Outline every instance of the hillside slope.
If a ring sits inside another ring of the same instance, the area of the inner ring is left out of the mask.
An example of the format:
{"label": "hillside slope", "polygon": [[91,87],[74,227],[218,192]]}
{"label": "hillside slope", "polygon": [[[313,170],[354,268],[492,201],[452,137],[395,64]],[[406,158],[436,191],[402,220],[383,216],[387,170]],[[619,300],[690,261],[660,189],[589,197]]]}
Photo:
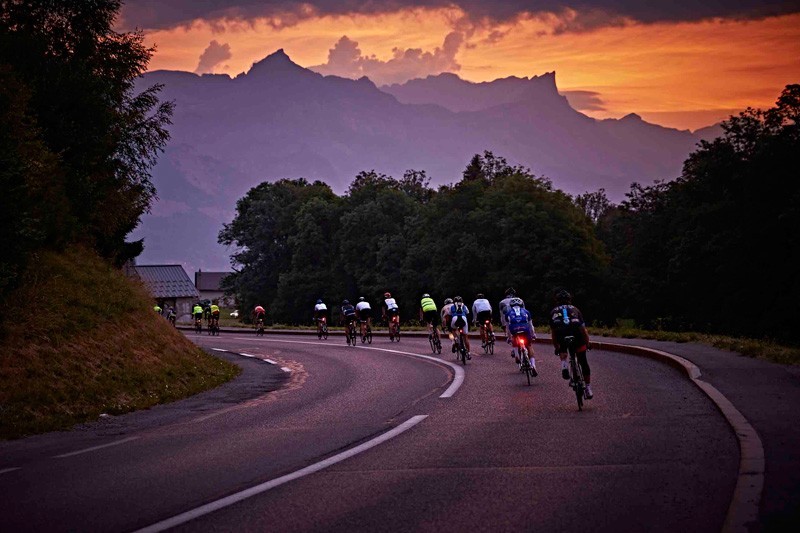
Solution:
{"label": "hillside slope", "polygon": [[180,334],[163,318],[154,313],[152,300],[141,285],[128,279],[93,254],[83,249],[72,249],[60,254],[45,252],[32,262],[19,288],[11,294],[5,307],[3,328],[0,340],[0,438],[14,438],[34,433],[68,428],[76,423],[94,420],[102,413],[118,414],[178,399],[216,386],[238,375],[238,368],[203,352]]}

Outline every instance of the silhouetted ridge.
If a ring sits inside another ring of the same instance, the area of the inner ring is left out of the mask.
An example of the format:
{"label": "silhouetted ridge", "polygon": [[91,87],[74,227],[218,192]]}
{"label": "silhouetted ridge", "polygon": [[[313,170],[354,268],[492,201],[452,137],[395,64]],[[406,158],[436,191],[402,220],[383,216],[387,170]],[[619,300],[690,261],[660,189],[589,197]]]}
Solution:
{"label": "silhouetted ridge", "polygon": [[255,79],[263,77],[271,77],[289,74],[297,74],[309,76],[319,77],[319,75],[293,62],[283,49],[280,49],[275,52],[267,56],[263,59],[254,63],[245,76],[250,79]]}

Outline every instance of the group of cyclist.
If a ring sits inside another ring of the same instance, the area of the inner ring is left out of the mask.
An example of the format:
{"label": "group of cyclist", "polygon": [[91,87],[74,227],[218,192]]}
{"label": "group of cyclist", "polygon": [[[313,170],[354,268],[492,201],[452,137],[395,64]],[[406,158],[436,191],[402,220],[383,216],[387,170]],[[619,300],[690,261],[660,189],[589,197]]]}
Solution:
{"label": "group of cyclist", "polygon": [[193,305],[192,315],[195,321],[195,324],[199,324],[205,318],[208,327],[219,327],[220,308],[217,304],[206,301],[207,302],[198,302]]}
{"label": "group of cyclist", "polygon": [[[456,334],[462,331],[468,359],[472,359],[469,339],[469,328],[470,322],[479,328],[483,348],[495,339],[492,324],[493,307],[482,293],[477,294],[470,310],[461,296],[445,299],[440,311],[430,294],[426,293],[421,296],[419,311],[420,321],[426,323],[429,332],[438,336],[440,326],[453,342],[451,352],[457,352]],[[565,289],[557,289],[555,293],[555,307],[551,310],[549,320],[552,333],[552,340],[555,354],[561,359],[562,378],[570,379],[567,357],[568,351],[567,338],[577,339],[575,349],[586,383],[586,399],[592,399],[590,370],[586,354],[589,344],[589,338],[581,311],[571,304],[571,295]],[[498,306],[500,320],[507,342],[512,345],[511,353],[517,364],[522,364],[515,350],[517,339],[522,337],[529,346],[537,339],[531,313],[525,308],[525,304],[513,288],[508,288]],[[361,296],[355,306],[346,299],[342,301],[340,308],[340,324],[344,325],[347,342],[350,343],[350,327],[360,327],[362,338],[371,329],[372,311],[370,303]],[[382,305],[382,317],[391,327],[399,321],[399,306],[390,293],[386,291]],[[314,306],[314,318],[319,328],[328,317],[328,308],[320,298]],[[531,354],[530,361],[534,377],[538,374],[535,359]]]}

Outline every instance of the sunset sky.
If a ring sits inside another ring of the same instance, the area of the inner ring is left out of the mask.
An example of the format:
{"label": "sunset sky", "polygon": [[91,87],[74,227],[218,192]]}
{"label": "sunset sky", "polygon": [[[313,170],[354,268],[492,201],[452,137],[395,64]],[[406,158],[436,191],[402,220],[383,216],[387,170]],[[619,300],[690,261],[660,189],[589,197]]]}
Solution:
{"label": "sunset sky", "polygon": [[634,111],[651,122],[684,129],[694,129],[714,123],[749,106],[771,107],[784,85],[800,82],[800,0],[781,2],[745,0],[697,4],[686,2],[622,0],[571,1],[567,0],[480,2],[476,0],[393,0],[389,1],[313,0],[306,2],[235,0],[127,0],[118,24],[121,30],[144,29],[147,43],[158,48],[149,68],[236,74],[248,70],[252,63],[282,47],[295,62],[323,73],[352,77],[367,76],[379,85],[450,71],[470,81],[487,81],[506,76],[531,76],[555,70],[560,91],[569,93],[573,106],[596,118],[619,117]]}

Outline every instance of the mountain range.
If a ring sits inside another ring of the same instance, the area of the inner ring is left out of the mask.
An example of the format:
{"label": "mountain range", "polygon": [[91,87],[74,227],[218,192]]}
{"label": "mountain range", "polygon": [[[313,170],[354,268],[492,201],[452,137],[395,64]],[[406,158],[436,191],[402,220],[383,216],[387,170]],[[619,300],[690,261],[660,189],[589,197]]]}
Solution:
{"label": "mountain range", "polygon": [[358,171],[371,169],[400,178],[406,169],[426,170],[434,185],[456,182],[473,154],[489,150],[552,180],[555,187],[573,194],[605,188],[611,200],[620,201],[632,182],[649,183],[656,179],[671,179],[678,176],[683,162],[701,138],[717,136],[714,127],[695,133],[667,128],[645,122],[635,113],[619,119],[597,120],[575,110],[558,90],[554,72],[530,78],[512,77],[485,83],[471,83],[449,73],[379,88],[365,77],[357,80],[321,75],[292,62],[282,49],[255,63],[249,71],[234,77],[173,71],[152,71],[138,81],[139,88],[163,83],[162,98],[176,103],[170,142],[152,173],[159,199],[132,237],[145,239],[145,250],[139,263],[181,263],[189,269],[227,270],[229,253],[215,242],[221,226],[235,215],[235,201],[260,182],[299,177],[327,182],[336,192],[343,193]]}

